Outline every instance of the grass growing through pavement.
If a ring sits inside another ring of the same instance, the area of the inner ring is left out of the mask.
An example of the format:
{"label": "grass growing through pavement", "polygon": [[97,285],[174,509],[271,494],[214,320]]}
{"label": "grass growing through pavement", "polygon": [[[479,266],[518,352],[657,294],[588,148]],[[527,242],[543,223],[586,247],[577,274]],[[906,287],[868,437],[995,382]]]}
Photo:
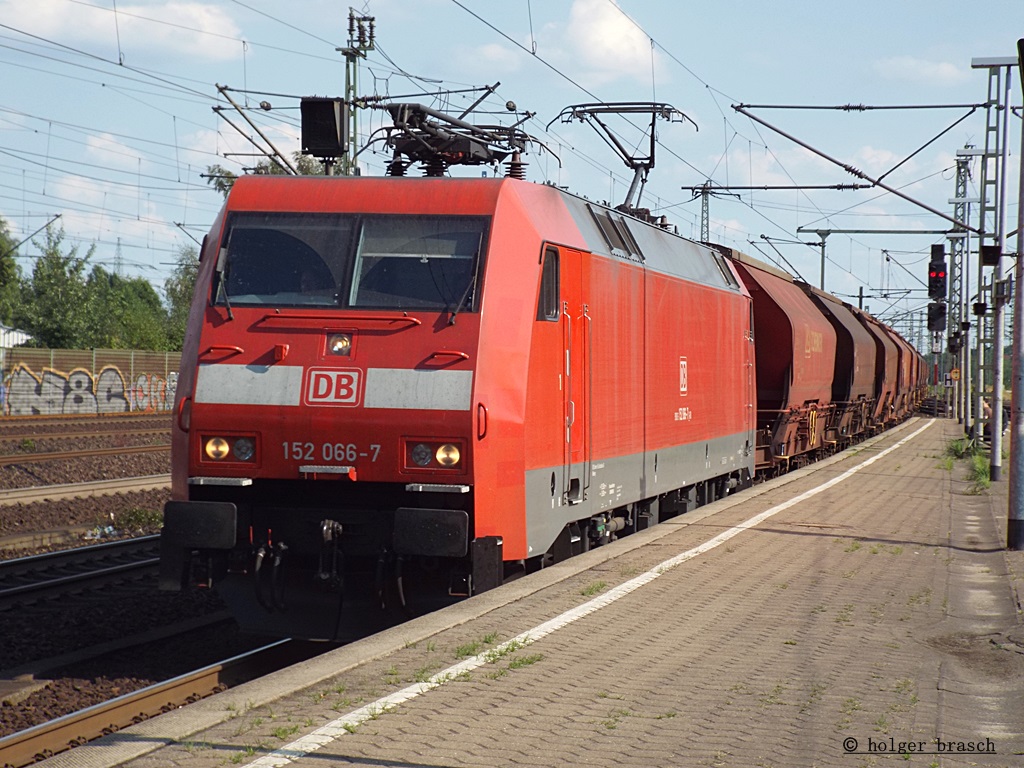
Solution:
{"label": "grass growing through pavement", "polygon": [[973,491],[978,494],[983,490],[987,490],[990,486],[990,463],[988,457],[980,453],[972,455],[968,467],[968,478],[973,484]]}
{"label": "grass growing through pavement", "polygon": [[973,441],[966,438],[960,438],[947,443],[945,451],[946,455],[958,460],[968,458],[978,453],[978,449],[976,445]]}
{"label": "grass growing through pavement", "polygon": [[962,460],[967,460],[967,480],[972,483],[968,493],[976,495],[984,492],[990,488],[990,461],[988,455],[973,441],[966,438],[949,441],[944,452],[947,459]]}

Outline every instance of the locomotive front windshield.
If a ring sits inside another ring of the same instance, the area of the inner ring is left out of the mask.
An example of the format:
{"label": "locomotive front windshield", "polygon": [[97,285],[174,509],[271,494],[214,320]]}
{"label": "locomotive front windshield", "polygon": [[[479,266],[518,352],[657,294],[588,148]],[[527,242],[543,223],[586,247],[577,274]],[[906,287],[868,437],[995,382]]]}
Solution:
{"label": "locomotive front windshield", "polygon": [[421,215],[382,215],[263,213],[237,213],[230,217],[214,286],[214,302],[236,306],[308,306],[389,309],[422,309],[455,312],[476,310],[482,256],[489,220],[485,217]]}

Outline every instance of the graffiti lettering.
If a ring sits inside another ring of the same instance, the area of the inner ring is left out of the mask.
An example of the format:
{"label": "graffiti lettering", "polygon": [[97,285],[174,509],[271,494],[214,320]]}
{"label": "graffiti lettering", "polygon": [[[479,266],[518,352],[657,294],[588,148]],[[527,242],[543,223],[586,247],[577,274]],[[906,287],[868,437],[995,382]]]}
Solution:
{"label": "graffiti lettering", "polygon": [[126,386],[126,378],[116,366],[106,366],[96,374],[84,369],[75,369],[66,374],[46,367],[39,376],[23,364],[18,363],[4,383],[5,402],[0,403],[0,415],[24,416],[33,415],[85,415],[141,411],[146,412],[169,411],[173,405],[177,381],[177,372],[166,377],[155,374],[137,374],[133,386]]}

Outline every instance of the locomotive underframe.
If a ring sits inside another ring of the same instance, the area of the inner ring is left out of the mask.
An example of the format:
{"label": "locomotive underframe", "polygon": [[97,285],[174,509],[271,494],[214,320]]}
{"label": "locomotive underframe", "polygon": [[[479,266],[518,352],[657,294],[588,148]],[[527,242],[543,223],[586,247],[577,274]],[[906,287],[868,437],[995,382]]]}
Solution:
{"label": "locomotive underframe", "polygon": [[476,537],[473,528],[473,493],[415,493],[390,484],[328,481],[313,484],[290,481],[255,481],[249,486],[193,486],[190,501],[168,503],[161,543],[161,590],[178,590],[188,586],[215,588],[247,631],[324,640],[345,640],[498,586],[507,580],[579,554],[721,498],[752,483],[749,468],[741,468],[640,501],[602,510],[578,506],[580,517],[562,525],[551,546],[541,554],[520,561],[503,561],[499,537]]}

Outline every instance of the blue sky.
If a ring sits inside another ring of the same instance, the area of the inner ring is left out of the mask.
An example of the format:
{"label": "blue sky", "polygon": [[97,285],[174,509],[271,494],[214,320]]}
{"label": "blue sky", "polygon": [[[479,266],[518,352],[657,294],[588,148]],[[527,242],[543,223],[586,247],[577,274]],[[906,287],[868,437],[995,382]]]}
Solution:
{"label": "blue sky", "polygon": [[[528,158],[528,178],[560,184],[595,200],[622,202],[631,174],[591,128],[581,123],[547,125],[570,103],[653,100],[671,103],[696,123],[660,123],[656,162],[641,203],[666,216],[687,236],[699,236],[700,206],[688,189],[710,179],[718,186],[851,184],[858,179],[733,110],[731,105],[966,105],[986,101],[987,75],[971,68],[971,58],[1015,56],[1017,38],[1024,36],[1024,2],[988,0],[975,10],[949,0],[863,0],[859,3],[645,0],[367,0],[354,9],[375,17],[377,48],[362,65],[360,93],[397,96],[455,112],[467,107],[477,94],[438,95],[440,91],[501,84],[480,108],[483,122],[509,121],[504,105],[509,100],[537,115],[522,127],[543,141],[562,161],[535,148]],[[298,149],[298,95],[342,95],[345,65],[335,49],[347,44],[348,5],[320,0],[135,0],[0,0],[0,213],[20,241],[59,212],[69,242],[96,246],[95,261],[162,286],[178,248],[203,236],[222,201],[199,175],[215,162],[238,171],[254,158],[228,154],[254,151],[213,109],[220,100],[215,83],[255,92],[233,94],[242,104],[272,103],[270,112],[255,109],[250,115],[283,151]],[[946,230],[948,222],[877,188],[857,191],[745,191],[711,200],[711,238],[761,257],[774,253],[764,239],[817,241],[797,228]],[[884,174],[969,112],[960,108],[862,112],[760,109],[755,114],[818,149],[873,176]],[[867,303],[875,314],[921,309],[926,302],[922,283],[933,235],[829,235],[826,289],[842,294],[891,292]],[[942,211],[951,213],[956,149],[984,141],[984,113],[979,109],[885,178],[886,183]],[[807,282],[818,283],[821,250],[800,243],[775,242]],[[1015,223],[1020,120],[1011,120],[1008,220]],[[365,152],[365,173],[381,174],[386,156]],[[30,241],[21,247],[19,264],[30,270],[35,248]],[[364,115],[363,133],[380,126],[380,112]],[[1020,80],[1014,69],[1011,103],[1021,105]],[[624,141],[639,141],[637,129],[619,125]],[[903,289],[917,291],[890,308]]]}

